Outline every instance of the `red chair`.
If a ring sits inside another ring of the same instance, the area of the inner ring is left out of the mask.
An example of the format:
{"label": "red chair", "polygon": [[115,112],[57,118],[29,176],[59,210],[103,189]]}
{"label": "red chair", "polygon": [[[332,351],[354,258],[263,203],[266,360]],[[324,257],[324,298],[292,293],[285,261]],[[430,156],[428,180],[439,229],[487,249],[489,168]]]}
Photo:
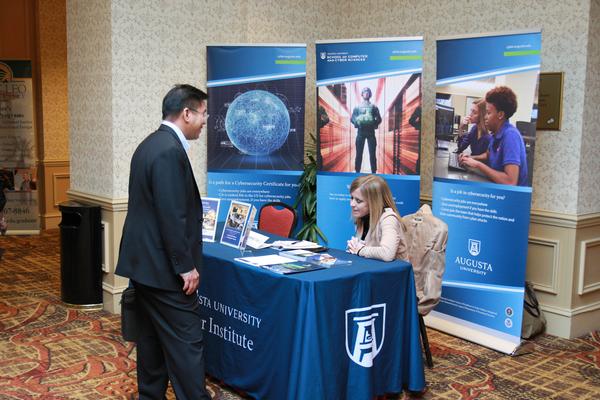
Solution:
{"label": "red chair", "polygon": [[297,215],[295,210],[290,206],[281,202],[271,202],[263,205],[260,210],[258,218],[258,229],[270,233],[289,238],[291,235],[297,223]]}

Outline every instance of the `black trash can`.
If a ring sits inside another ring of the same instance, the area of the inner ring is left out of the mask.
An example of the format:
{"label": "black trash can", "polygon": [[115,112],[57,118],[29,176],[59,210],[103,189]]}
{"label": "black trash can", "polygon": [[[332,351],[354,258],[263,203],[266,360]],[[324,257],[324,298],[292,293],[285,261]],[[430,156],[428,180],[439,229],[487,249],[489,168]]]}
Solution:
{"label": "black trash can", "polygon": [[101,251],[102,239],[101,210],[99,206],[93,205],[88,205],[72,201],[60,203],[59,208],[63,217],[59,225],[61,241],[61,298],[64,303],[88,309],[102,309],[102,280]]}

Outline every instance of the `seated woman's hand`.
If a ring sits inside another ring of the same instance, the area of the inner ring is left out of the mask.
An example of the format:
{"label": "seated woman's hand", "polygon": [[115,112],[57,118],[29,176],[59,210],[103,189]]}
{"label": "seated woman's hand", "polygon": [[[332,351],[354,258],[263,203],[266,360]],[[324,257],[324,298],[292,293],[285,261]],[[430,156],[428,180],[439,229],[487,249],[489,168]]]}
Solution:
{"label": "seated woman's hand", "polygon": [[363,242],[357,238],[356,237],[352,237],[351,239],[347,241],[347,250],[349,253],[356,254],[365,246]]}

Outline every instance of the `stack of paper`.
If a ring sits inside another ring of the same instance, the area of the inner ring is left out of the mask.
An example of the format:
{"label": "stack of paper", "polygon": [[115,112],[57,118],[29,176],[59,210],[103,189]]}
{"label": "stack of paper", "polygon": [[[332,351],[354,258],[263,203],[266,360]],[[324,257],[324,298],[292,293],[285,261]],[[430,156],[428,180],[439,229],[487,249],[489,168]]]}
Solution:
{"label": "stack of paper", "polygon": [[284,257],[293,258],[297,260],[311,263],[317,265],[325,267],[337,266],[344,265],[348,265],[352,263],[352,261],[348,259],[340,259],[333,256],[327,253],[315,253],[308,250],[302,250],[285,250],[280,252],[279,255]]}
{"label": "stack of paper", "polygon": [[261,249],[266,248],[271,246],[272,245],[265,242],[270,238],[267,236],[254,231],[251,231],[248,238],[247,242],[247,246],[248,246],[255,249]]}
{"label": "stack of paper", "polygon": [[238,258],[236,258],[233,260],[259,267],[277,264],[290,262],[294,262],[295,260],[291,258],[281,256],[276,254],[271,254],[273,255],[257,256]]}
{"label": "stack of paper", "polygon": [[267,255],[265,256],[260,256],[236,258],[234,260],[251,265],[272,271],[279,274],[291,274],[326,268],[327,267],[305,262],[300,262],[291,258],[285,257],[278,255]]}
{"label": "stack of paper", "polygon": [[314,249],[322,247],[316,243],[304,240],[296,241],[287,241],[282,240],[278,241],[272,242],[272,246],[283,249]]}

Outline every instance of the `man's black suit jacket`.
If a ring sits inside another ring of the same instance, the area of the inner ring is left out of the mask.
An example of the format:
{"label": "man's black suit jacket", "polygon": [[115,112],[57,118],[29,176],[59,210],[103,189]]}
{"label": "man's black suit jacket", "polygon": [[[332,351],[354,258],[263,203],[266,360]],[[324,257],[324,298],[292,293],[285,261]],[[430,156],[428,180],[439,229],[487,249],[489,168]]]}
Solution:
{"label": "man's black suit jacket", "polygon": [[161,125],[159,129],[147,137],[138,147],[132,157],[129,184],[128,212],[124,225],[116,274],[126,277],[147,286],[170,290],[181,290],[184,282],[178,274],[190,271],[195,267],[201,274],[202,260],[202,204],[191,166],[186,153],[175,132],[169,126]]}

